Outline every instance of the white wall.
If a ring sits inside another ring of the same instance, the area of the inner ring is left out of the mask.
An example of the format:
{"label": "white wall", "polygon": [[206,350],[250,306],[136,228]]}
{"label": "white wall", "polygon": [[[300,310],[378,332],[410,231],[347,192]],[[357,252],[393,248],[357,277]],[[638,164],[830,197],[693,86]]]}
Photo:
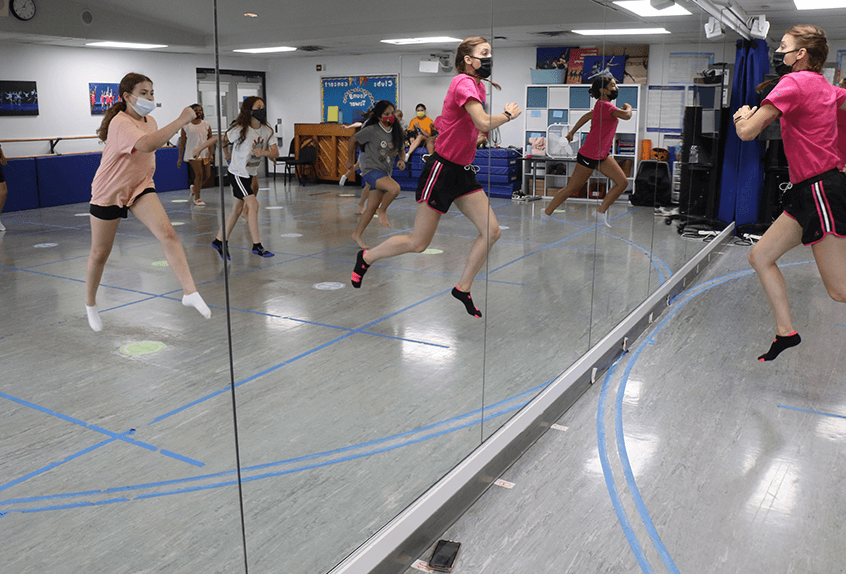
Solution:
{"label": "white wall", "polygon": [[[127,72],[134,71],[148,76],[154,81],[155,99],[163,105],[152,113],[161,127],[176,118],[184,107],[195,102],[197,98],[196,67],[214,67],[214,57],[192,54],[179,54],[62,47],[8,43],[1,43],[0,50],[2,57],[2,80],[36,81],[39,95],[39,116],[0,117],[0,139],[13,139],[89,135],[94,135],[103,117],[91,115],[88,86],[89,82],[105,82],[118,83]],[[45,142],[24,144],[4,144],[4,153],[9,156],[49,153],[49,145]],[[233,58],[223,58],[220,67],[246,70],[265,71],[266,60]],[[56,147],[59,153],[102,149],[97,140],[63,141]]]}

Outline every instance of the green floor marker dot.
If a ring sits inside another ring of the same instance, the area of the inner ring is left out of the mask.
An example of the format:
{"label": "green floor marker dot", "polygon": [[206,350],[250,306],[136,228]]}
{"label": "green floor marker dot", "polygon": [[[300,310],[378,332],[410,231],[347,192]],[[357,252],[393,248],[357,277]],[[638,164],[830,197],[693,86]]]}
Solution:
{"label": "green floor marker dot", "polygon": [[155,341],[141,341],[143,342],[131,343],[120,348],[120,352],[126,355],[133,356],[141,356],[156,353],[162,350],[167,346],[164,343]]}
{"label": "green floor marker dot", "polygon": [[567,211],[564,209],[557,209],[553,211],[555,212],[553,213],[563,213]]}
{"label": "green floor marker dot", "polygon": [[162,267],[168,267],[169,265],[167,261],[157,261],[152,263],[153,266]]}
{"label": "green floor marker dot", "polygon": [[175,226],[179,226],[184,225],[184,222],[172,222],[172,225]]}
{"label": "green floor marker dot", "polygon": [[340,197],[355,197],[355,194],[349,193],[345,193],[343,194],[339,194]]}
{"label": "green floor marker dot", "polygon": [[434,248],[429,248],[423,251],[424,254],[439,254],[443,253],[443,250],[438,249]]}
{"label": "green floor marker dot", "polygon": [[189,201],[185,199],[178,199],[176,200],[172,200],[172,203],[185,203]]}

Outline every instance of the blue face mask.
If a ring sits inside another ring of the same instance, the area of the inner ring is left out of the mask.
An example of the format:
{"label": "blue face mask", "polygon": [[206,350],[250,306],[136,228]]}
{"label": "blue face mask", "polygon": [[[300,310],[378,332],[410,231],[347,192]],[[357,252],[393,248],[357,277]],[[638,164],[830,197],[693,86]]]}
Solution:
{"label": "blue face mask", "polygon": [[129,105],[142,117],[147,115],[153,111],[157,107],[155,101],[153,101],[138,97],[137,96],[135,104],[130,103]]}

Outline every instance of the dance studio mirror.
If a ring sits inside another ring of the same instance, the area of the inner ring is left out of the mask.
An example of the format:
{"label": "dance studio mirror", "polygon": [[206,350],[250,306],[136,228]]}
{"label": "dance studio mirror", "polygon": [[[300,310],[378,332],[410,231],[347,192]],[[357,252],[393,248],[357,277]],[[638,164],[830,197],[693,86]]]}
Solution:
{"label": "dance studio mirror", "polygon": [[[124,131],[136,134],[137,158],[155,158],[155,193],[136,198],[127,219],[113,219],[109,210],[90,216],[92,185],[105,147],[94,136],[110,106],[117,103],[122,78],[131,71],[149,77],[158,107],[148,116],[164,129],[197,100],[197,67],[214,67],[212,13],[209,3],[171,4],[165,13],[113,0],[14,2],[13,11],[33,8],[35,12],[9,14],[9,2],[0,2],[0,133],[8,198],[0,219],[6,231],[0,232],[0,369],[0,528],[4,534],[0,558],[3,572],[240,572],[244,569],[232,404],[228,399],[229,365],[226,300],[218,257],[207,244],[216,228],[215,207],[199,207],[189,201],[187,167],[174,147],[159,147],[132,130],[149,123],[122,112],[110,120],[108,142],[117,147]],[[93,301],[86,301],[87,266],[93,242],[101,254],[111,233],[116,233]],[[183,293],[197,291],[211,309],[211,319],[182,304]],[[168,45],[151,50],[87,46],[96,40]],[[95,333],[86,316],[87,303],[96,303],[103,329]],[[130,86],[130,102],[141,96],[145,81]],[[121,205],[115,197],[104,197],[103,206]],[[125,165],[112,174],[118,184]]]}

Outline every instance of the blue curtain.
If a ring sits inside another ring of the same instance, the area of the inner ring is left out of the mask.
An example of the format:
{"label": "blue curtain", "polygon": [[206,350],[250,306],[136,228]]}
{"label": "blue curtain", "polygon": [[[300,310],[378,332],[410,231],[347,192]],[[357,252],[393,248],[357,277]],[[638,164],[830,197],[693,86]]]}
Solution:
{"label": "blue curtain", "polygon": [[[741,141],[730,122],[724,151],[718,219],[725,222],[735,221],[737,226],[758,222],[759,205],[764,178],[763,156],[765,144],[756,140],[745,142]],[[762,40],[739,40],[737,46],[734,77],[730,110],[732,115],[743,105],[755,106],[757,102],[756,86],[762,82],[770,66],[766,42]]]}

